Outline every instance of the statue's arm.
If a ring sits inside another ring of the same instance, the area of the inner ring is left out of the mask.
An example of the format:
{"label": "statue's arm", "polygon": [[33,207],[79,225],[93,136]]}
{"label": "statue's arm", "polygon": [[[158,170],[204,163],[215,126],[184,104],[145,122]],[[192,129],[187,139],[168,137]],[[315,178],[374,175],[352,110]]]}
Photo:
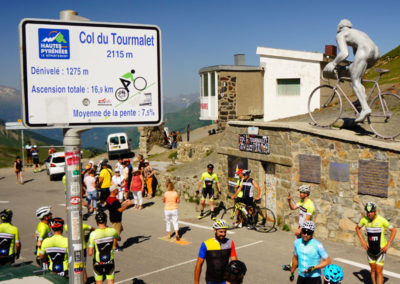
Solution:
{"label": "statue's arm", "polygon": [[[339,51],[339,53],[333,62],[334,66],[338,65],[341,62],[347,58],[349,54],[348,47],[345,37],[346,36],[342,33],[338,33],[340,34],[337,34],[336,39]],[[354,52],[354,49],[353,50]]]}

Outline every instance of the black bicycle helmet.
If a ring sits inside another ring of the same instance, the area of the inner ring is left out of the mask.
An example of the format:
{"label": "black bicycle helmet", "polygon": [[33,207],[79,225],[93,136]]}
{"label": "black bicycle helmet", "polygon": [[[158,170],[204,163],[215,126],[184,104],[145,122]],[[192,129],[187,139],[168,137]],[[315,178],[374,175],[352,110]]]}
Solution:
{"label": "black bicycle helmet", "polygon": [[8,209],[6,209],[0,212],[0,217],[3,222],[11,222],[13,214],[12,210]]}
{"label": "black bicycle helmet", "polygon": [[214,165],[212,164],[208,164],[207,167],[209,169],[213,169],[214,167]]}
{"label": "black bicycle helmet", "polygon": [[371,212],[375,212],[376,210],[376,206],[373,202],[369,202],[365,204],[365,208],[364,208],[366,212],[370,213]]}
{"label": "black bicycle helmet", "polygon": [[107,221],[107,214],[102,211],[100,211],[96,214],[95,218],[96,222],[100,224],[105,224]]}
{"label": "black bicycle helmet", "polygon": [[230,262],[227,267],[227,271],[229,274],[238,275],[245,275],[247,271],[247,267],[246,266],[242,261],[238,260],[234,260]]}

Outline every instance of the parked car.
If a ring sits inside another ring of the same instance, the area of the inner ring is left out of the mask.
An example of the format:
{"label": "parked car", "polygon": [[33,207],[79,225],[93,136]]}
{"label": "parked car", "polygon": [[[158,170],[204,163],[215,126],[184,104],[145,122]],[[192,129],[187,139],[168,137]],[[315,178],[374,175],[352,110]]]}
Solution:
{"label": "parked car", "polygon": [[51,154],[46,161],[46,165],[47,173],[48,174],[51,181],[55,179],[55,177],[59,177],[65,175],[65,153],[63,152],[57,152],[52,154]]}

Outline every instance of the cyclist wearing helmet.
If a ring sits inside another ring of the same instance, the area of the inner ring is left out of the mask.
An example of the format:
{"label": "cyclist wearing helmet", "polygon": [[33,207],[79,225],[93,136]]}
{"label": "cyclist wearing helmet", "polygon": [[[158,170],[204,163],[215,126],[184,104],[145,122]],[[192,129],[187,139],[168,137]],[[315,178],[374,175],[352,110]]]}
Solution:
{"label": "cyclist wearing helmet", "polygon": [[61,276],[68,277],[68,239],[62,235],[63,231],[64,221],[62,218],[55,218],[50,221],[50,226],[54,233],[53,237],[46,238],[43,242],[41,247],[39,251],[40,253],[40,257],[44,269],[47,269],[47,264],[44,264],[48,258],[50,262],[49,270]]}
{"label": "cyclist wearing helmet", "polygon": [[310,198],[310,186],[308,185],[303,185],[299,187],[299,190],[300,200],[296,205],[293,201],[289,192],[287,199],[289,204],[290,209],[293,210],[299,209],[299,226],[295,233],[296,236],[301,237],[300,232],[301,234],[301,229],[304,222],[305,221],[311,221],[314,213],[315,211],[315,207],[313,202]]}
{"label": "cyclist wearing helmet", "polygon": [[330,264],[326,266],[323,273],[324,273],[324,284],[340,284],[343,279],[343,272],[342,268],[335,264]]}
{"label": "cyclist wearing helmet", "polygon": [[15,259],[19,258],[21,248],[21,244],[19,238],[19,233],[18,228],[11,224],[13,213],[10,209],[6,209],[0,212],[0,217],[2,221],[2,224],[0,224],[0,265],[2,265],[10,263],[14,263]]}
{"label": "cyclist wearing helmet", "polygon": [[91,256],[93,255],[93,267],[94,275],[96,283],[103,283],[103,275],[105,275],[108,283],[110,284],[114,283],[114,279],[115,277],[114,273],[115,267],[113,249],[116,249],[117,244],[118,234],[114,228],[107,227],[107,215],[103,211],[99,211],[95,218],[98,228],[90,234],[89,241],[88,255]]}
{"label": "cyclist wearing helmet", "polygon": [[313,238],[313,234],[315,230],[315,226],[314,222],[310,221],[304,221],[301,231],[301,238],[296,240],[294,244],[294,253],[292,261],[291,273],[290,278],[291,283],[294,279],[294,273],[297,267],[299,269],[297,283],[300,284],[304,283],[311,284],[321,284],[321,269],[323,268],[331,262],[329,257],[325,249],[321,243]]}
{"label": "cyclist wearing helmet", "polygon": [[200,220],[204,215],[204,208],[207,195],[209,196],[210,207],[211,213],[211,217],[214,221],[215,220],[214,207],[214,182],[217,183],[219,193],[221,194],[221,187],[219,182],[218,177],[213,171],[214,167],[213,164],[208,164],[207,167],[207,171],[202,174],[198,187],[196,191],[196,196],[199,192],[200,187],[202,187],[201,208],[201,212],[199,216],[198,217]]}
{"label": "cyclist wearing helmet", "polygon": [[[396,229],[391,225],[387,219],[376,213],[376,205],[371,202],[367,202],[364,209],[365,209],[367,216],[363,217],[355,229],[363,247],[367,252],[368,260],[371,270],[371,276],[373,283],[377,283],[379,284],[383,283],[383,267],[386,253],[396,235]],[[363,235],[362,237],[361,228],[365,226],[366,227],[367,235],[367,242],[365,242]],[[391,230],[389,241],[386,241],[385,234],[386,229]]]}
{"label": "cyclist wearing helmet", "polygon": [[225,221],[221,219],[219,219],[214,222],[213,226],[215,237],[207,240],[202,243],[199,252],[194,275],[194,283],[198,284],[199,282],[202,266],[205,260],[207,261],[206,280],[207,283],[223,283],[225,270],[229,262],[229,259],[233,260],[237,260],[234,242],[226,237],[227,225]]}
{"label": "cyclist wearing helmet", "polygon": [[246,266],[242,261],[238,260],[232,260],[228,265],[225,272],[225,276],[226,282],[222,282],[225,284],[239,284],[243,283],[243,278],[247,271],[247,267]]}
{"label": "cyclist wearing helmet", "polygon": [[240,198],[240,202],[242,202],[248,206],[254,206],[253,198],[254,194],[254,188],[258,189],[257,190],[256,203],[260,200],[261,190],[257,182],[252,178],[250,178],[251,170],[243,170],[241,174],[243,175],[243,178],[238,189],[232,197],[233,200],[236,196]]}
{"label": "cyclist wearing helmet", "polygon": [[36,210],[36,215],[40,220],[40,222],[38,223],[35,235],[36,248],[34,253],[36,256],[36,260],[39,265],[40,265],[40,255],[39,251],[41,247],[43,240],[53,235],[49,225],[52,218],[51,207],[49,206],[42,206]]}

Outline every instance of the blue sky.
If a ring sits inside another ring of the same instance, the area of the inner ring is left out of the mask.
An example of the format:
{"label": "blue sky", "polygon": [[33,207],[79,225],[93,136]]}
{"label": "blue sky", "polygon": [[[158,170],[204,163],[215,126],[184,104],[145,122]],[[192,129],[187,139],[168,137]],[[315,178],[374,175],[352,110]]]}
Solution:
{"label": "blue sky", "polygon": [[336,26],[343,17],[351,20],[355,28],[365,31],[379,45],[382,55],[400,44],[400,28],[398,12],[400,8],[400,0],[380,1],[316,1],[312,0],[302,1],[255,1],[251,0],[243,1],[232,0],[228,1],[214,0],[193,1],[189,0],[166,1],[154,0],[106,1],[102,0],[92,1],[88,0],[50,1],[3,1],[1,2],[0,21],[0,35],[2,40],[0,47],[0,85],[12,87],[20,89],[20,76],[18,24],[24,18],[58,19],[60,10],[70,9],[75,10],[82,16],[98,22],[114,22],[158,25],[162,29],[163,83],[163,96],[173,96],[200,92],[198,70],[202,67],[221,64],[233,64],[233,54],[245,52],[247,65],[259,65],[259,58],[256,54],[256,46],[323,52],[325,44],[335,44]]}

